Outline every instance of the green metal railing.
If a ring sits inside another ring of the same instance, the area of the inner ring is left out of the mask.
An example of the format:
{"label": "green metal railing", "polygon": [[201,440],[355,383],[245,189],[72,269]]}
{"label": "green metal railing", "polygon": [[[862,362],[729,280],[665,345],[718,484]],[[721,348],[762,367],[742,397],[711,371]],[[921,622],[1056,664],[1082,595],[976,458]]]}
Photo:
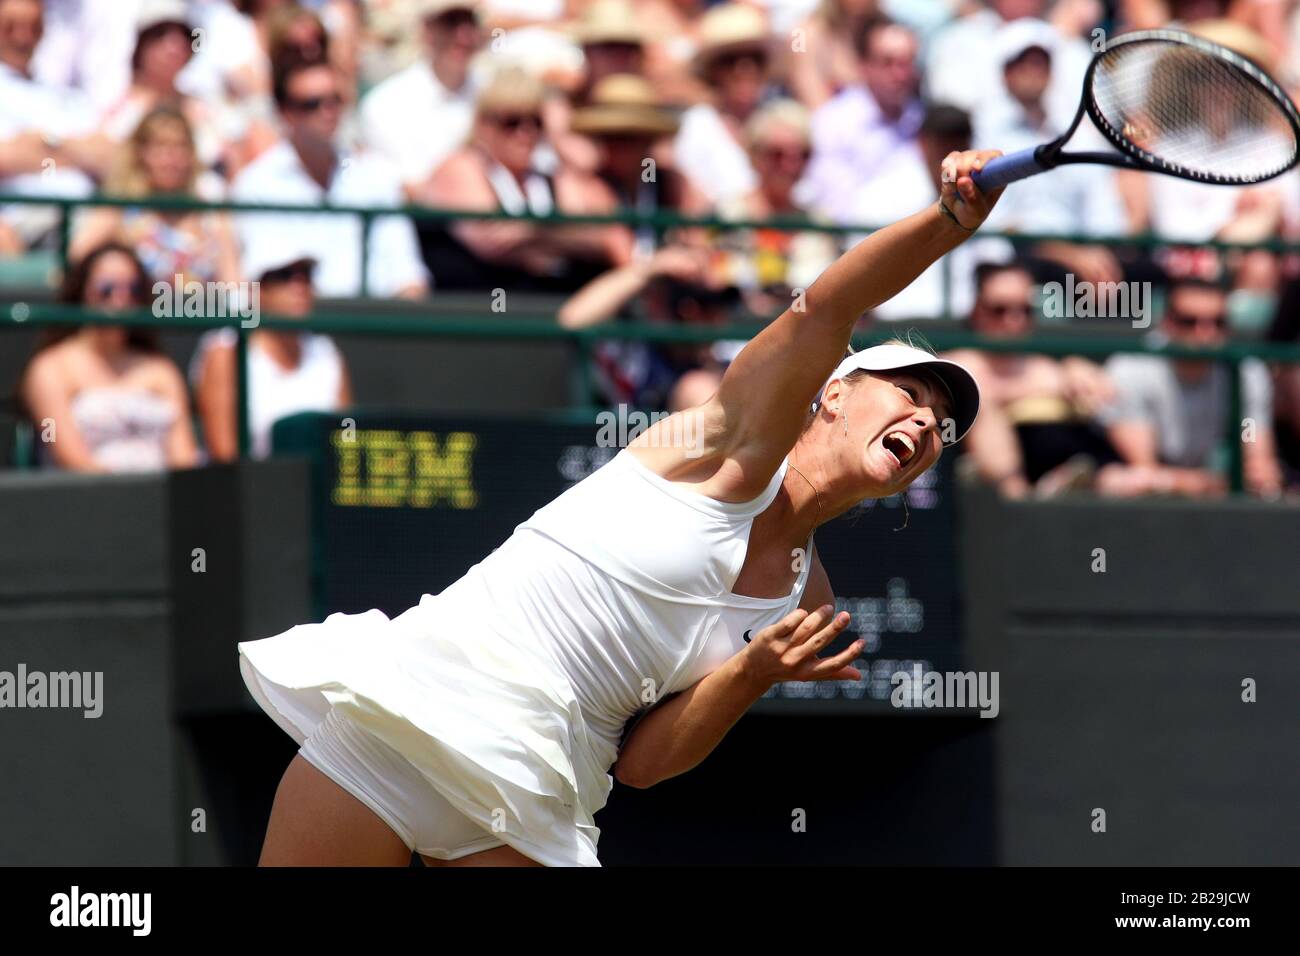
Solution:
{"label": "green metal railing", "polygon": [[[664,343],[705,343],[725,339],[748,340],[764,327],[759,323],[698,327],[629,322],[577,330],[566,329],[551,323],[477,315],[431,317],[341,313],[299,318],[262,316],[257,327],[263,329],[446,339],[489,339],[519,341],[565,341],[587,345],[602,340],[635,340]],[[1170,344],[1158,345],[1144,338],[1036,334],[1023,339],[992,339],[957,329],[925,329],[925,337],[935,349],[976,348],[988,352],[1087,356],[1099,359],[1117,353],[1140,353],[1223,362],[1229,370],[1231,403],[1226,440],[1234,490],[1242,490],[1240,361],[1247,358],[1300,363],[1300,344],[1231,342],[1215,349],[1198,349]],[[240,455],[247,455],[249,444],[245,366],[247,337],[238,317],[157,316],[150,312],[102,313],[67,305],[21,304],[21,308],[0,303],[0,318],[9,325],[88,324],[124,325],[169,329],[230,327],[239,332],[238,395]],[[861,348],[895,336],[897,329],[877,327],[875,331],[854,336],[854,347]]]}
{"label": "green metal railing", "polygon": [[[630,210],[598,215],[514,215],[498,211],[472,211],[418,206],[390,207],[214,202],[178,197],[123,198],[100,196],[78,199],[0,195],[0,204],[21,204],[60,208],[60,262],[66,265],[73,210],[82,207],[150,208],[157,211],[357,215],[362,219],[361,268],[363,298],[367,293],[370,235],[375,218],[397,215],[428,221],[487,220],[530,221],[544,226],[619,225],[652,227],[658,235],[673,228],[701,228],[713,230],[768,229],[855,235],[871,233],[882,226],[832,224],[803,219],[735,220]],[[589,401],[588,357],[592,343],[604,340],[637,340],[665,343],[698,343],[754,337],[764,322],[702,327],[623,322],[578,330],[564,329],[553,323],[508,318],[499,314],[423,316],[389,314],[333,313],[295,319],[262,316],[256,328],[455,339],[563,340],[573,343],[577,351],[579,377],[574,396],[578,404]],[[1145,338],[1041,333],[1022,339],[988,339],[963,330],[925,328],[925,337],[937,349],[968,347],[995,352],[1104,357],[1117,353],[1145,353],[1222,362],[1230,372],[1230,408],[1227,441],[1232,488],[1242,490],[1240,361],[1250,357],[1282,362],[1300,362],[1300,345],[1235,341],[1213,349],[1195,349],[1168,344],[1158,345]],[[239,446],[242,456],[249,450],[247,381],[245,374],[249,331],[238,316],[156,316],[151,312],[105,314],[72,306],[0,300],[0,321],[10,324],[114,324],[173,329],[231,327],[237,334]],[[1121,238],[980,231],[981,237],[1006,239],[1019,244],[1060,241],[1138,248],[1185,245],[1149,234]],[[1300,242],[1272,241],[1260,243],[1204,242],[1195,245],[1223,250],[1300,252]],[[942,259],[944,318],[951,320],[951,280],[949,259]],[[895,335],[897,325],[854,337],[857,348]]]}
{"label": "green metal railing", "polygon": [[[361,219],[363,238],[360,251],[362,298],[368,295],[369,242],[374,219],[398,215],[419,221],[450,222],[461,220],[505,220],[533,222],[543,226],[620,225],[652,228],[660,235],[673,228],[700,228],[724,231],[747,229],[812,232],[844,236],[868,234],[885,227],[881,224],[833,223],[802,217],[775,217],[761,220],[690,216],[668,211],[640,211],[630,208],[607,214],[513,214],[499,210],[465,210],[414,205],[394,206],[363,206],[322,203],[317,205],[207,201],[188,197],[164,196],[129,198],[102,195],[80,198],[57,198],[0,194],[0,205],[52,206],[60,210],[59,264],[66,266],[70,243],[72,211],[84,207],[102,207],[148,209],[163,212],[189,212],[272,213],[355,215]],[[1149,233],[1122,237],[1103,237],[1078,234],[979,231],[980,238],[1001,238],[1021,245],[1050,241],[1143,248],[1191,245],[1222,250],[1300,252],[1300,241],[1276,239],[1251,243],[1208,240],[1192,243],[1175,241]],[[944,258],[945,318],[952,318],[947,293],[951,284]]]}

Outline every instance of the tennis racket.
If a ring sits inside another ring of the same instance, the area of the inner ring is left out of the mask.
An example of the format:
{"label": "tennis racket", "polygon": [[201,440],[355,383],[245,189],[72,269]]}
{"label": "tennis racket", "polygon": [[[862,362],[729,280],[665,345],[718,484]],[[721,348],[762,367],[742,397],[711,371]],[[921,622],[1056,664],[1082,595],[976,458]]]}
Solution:
{"label": "tennis racket", "polygon": [[[1091,61],[1085,75],[1080,106],[1066,134],[1051,142],[994,159],[971,177],[984,192],[1065,164],[1090,163],[1152,171],[1199,182],[1227,185],[1250,185],[1276,177],[1297,165],[1300,115],[1284,90],[1255,63],[1215,43],[1179,31],[1155,30],[1129,33],[1115,38]],[[1085,114],[1118,152],[1062,152]]]}

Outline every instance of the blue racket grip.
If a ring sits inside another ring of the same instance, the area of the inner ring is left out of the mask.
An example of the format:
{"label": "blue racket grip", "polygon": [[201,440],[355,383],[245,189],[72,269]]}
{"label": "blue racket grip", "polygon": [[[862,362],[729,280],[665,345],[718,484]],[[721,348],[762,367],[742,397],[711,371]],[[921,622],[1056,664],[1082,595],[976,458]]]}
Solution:
{"label": "blue racket grip", "polygon": [[1037,159],[1038,147],[1033,147],[995,158],[986,163],[982,169],[973,173],[972,178],[978,188],[983,192],[1002,187],[1010,183],[1038,174],[1048,168]]}

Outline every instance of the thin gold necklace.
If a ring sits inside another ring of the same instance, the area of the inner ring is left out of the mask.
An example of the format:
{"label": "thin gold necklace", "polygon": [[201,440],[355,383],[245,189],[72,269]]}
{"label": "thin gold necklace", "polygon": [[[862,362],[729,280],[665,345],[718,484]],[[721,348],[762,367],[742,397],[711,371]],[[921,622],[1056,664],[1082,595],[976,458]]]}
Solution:
{"label": "thin gold necklace", "polygon": [[822,510],[819,491],[815,485],[809,480],[795,464],[791,460],[790,467],[813,489],[815,496],[818,510],[817,513],[817,524],[820,524],[820,517]]}

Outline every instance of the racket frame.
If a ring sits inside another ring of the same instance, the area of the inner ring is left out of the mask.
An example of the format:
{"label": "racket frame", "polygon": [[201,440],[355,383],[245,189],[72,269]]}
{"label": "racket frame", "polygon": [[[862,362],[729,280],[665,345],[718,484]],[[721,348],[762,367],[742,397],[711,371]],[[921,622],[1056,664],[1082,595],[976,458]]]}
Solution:
{"label": "racket frame", "polygon": [[[1157,29],[1131,32],[1119,36],[1108,42],[1105,49],[1092,58],[1085,73],[1080,104],[1067,131],[1056,139],[1031,149],[1033,160],[1043,171],[1062,165],[1087,163],[1156,172],[1198,182],[1220,185],[1253,185],[1279,176],[1295,167],[1300,158],[1300,114],[1283,88],[1252,61],[1220,45],[1182,31]],[[1227,62],[1277,102],[1290,125],[1298,146],[1288,164],[1265,176],[1246,178],[1207,173],[1164,160],[1130,142],[1106,120],[1097,104],[1093,91],[1094,74],[1106,54],[1120,46],[1154,40],[1191,47]],[[1068,153],[1063,151],[1064,144],[1073,136],[1085,114],[1118,153],[1090,151]],[[986,168],[996,164],[996,158]]]}

